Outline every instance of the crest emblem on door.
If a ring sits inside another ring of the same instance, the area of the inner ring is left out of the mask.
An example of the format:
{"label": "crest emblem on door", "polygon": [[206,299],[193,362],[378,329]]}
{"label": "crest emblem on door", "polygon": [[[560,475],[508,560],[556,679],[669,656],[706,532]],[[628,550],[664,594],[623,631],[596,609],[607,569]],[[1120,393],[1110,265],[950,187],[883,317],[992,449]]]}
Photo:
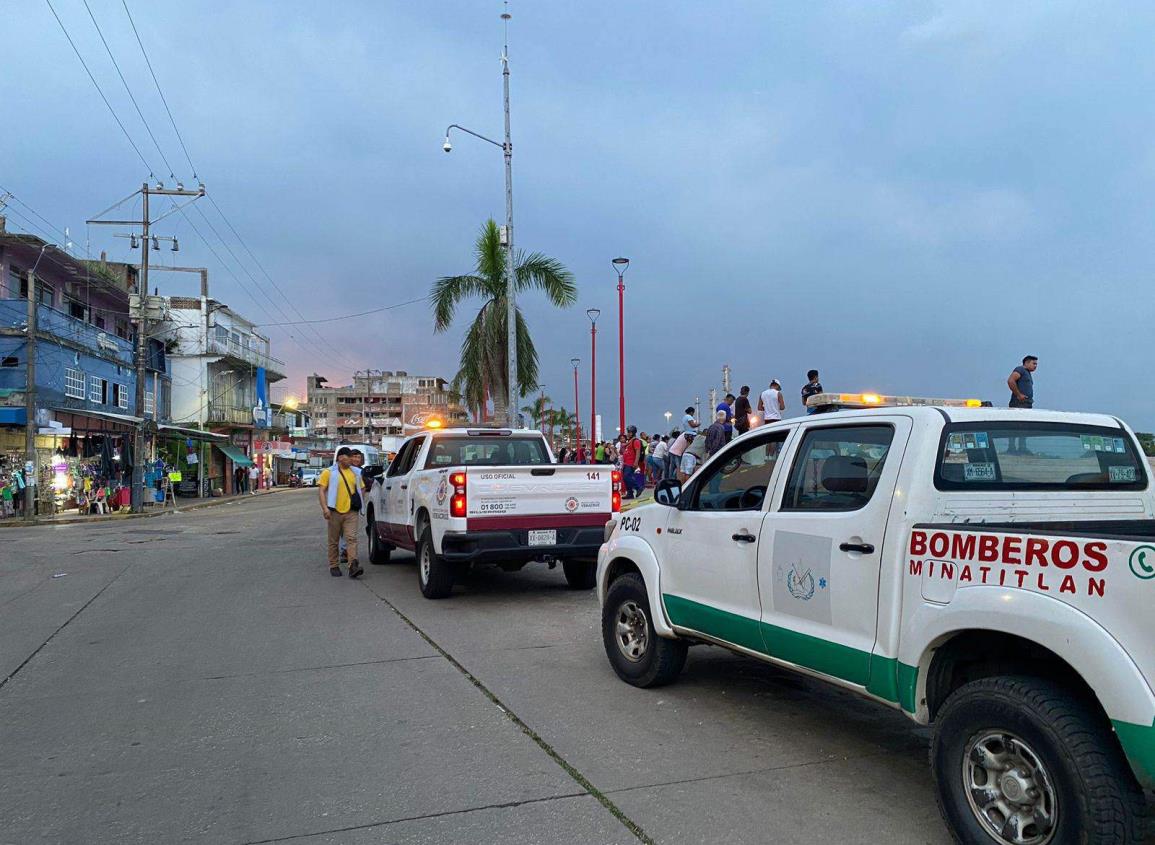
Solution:
{"label": "crest emblem on door", "polygon": [[787,581],[787,589],[791,596],[802,601],[808,601],[813,598],[816,588],[815,580],[811,570],[807,569],[803,572],[799,572],[799,567],[795,565],[788,568],[785,574]]}
{"label": "crest emblem on door", "polygon": [[566,500],[565,505],[566,510],[571,513],[576,512],[579,506],[579,501],[575,497],[571,497]]}

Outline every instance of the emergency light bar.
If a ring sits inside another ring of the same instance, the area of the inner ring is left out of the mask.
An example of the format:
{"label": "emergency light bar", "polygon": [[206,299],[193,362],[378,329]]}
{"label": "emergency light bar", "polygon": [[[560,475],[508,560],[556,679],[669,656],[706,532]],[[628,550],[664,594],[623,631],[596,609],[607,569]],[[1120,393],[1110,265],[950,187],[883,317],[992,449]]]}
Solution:
{"label": "emergency light bar", "polygon": [[882,395],[874,393],[819,393],[806,399],[806,406],[821,411],[830,411],[842,409],[855,409],[875,407],[901,407],[924,406],[963,407],[973,408],[992,407],[992,402],[976,399],[956,399]]}

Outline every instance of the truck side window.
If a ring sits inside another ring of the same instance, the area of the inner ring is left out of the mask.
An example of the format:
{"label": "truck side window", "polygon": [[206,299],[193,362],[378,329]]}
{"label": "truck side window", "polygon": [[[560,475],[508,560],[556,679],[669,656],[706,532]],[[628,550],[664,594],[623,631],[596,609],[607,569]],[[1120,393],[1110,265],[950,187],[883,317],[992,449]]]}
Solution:
{"label": "truck side window", "polygon": [[793,466],[782,505],[782,511],[850,511],[864,507],[870,500],[884,466],[894,434],[890,425],[861,425],[824,428],[812,428],[806,432]]}
{"label": "truck side window", "polygon": [[761,510],[770,485],[773,471],[789,432],[783,431],[735,447],[723,453],[718,463],[713,464],[699,480],[692,495],[692,504],[686,510],[705,511],[718,511]]}

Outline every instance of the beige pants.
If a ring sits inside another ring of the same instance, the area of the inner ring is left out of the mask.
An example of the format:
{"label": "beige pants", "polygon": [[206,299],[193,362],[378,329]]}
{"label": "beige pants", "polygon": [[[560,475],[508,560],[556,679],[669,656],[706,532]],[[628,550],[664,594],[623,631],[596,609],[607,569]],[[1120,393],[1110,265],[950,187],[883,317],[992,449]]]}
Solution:
{"label": "beige pants", "polygon": [[330,568],[339,567],[339,543],[343,534],[345,540],[347,558],[350,562],[357,558],[357,533],[359,518],[359,513],[352,510],[346,513],[339,513],[331,510],[327,522],[328,564]]}

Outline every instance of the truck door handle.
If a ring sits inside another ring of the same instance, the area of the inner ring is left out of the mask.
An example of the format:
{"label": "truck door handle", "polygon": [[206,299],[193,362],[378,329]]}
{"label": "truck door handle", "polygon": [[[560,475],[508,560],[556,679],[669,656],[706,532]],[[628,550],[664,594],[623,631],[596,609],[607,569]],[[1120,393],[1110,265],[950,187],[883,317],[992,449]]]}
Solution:
{"label": "truck door handle", "polygon": [[402,484],[400,489],[405,490],[407,490],[408,489],[408,485],[406,484]]}
{"label": "truck door handle", "polygon": [[384,488],[387,490],[391,490],[392,489],[392,485],[388,485]]}
{"label": "truck door handle", "polygon": [[874,545],[869,543],[849,543],[845,542],[840,544],[839,549],[844,552],[859,552],[863,554],[872,554],[875,550]]}
{"label": "truck door handle", "polygon": [[747,532],[737,533],[732,535],[732,540],[739,542],[750,543],[755,542],[757,537]]}

